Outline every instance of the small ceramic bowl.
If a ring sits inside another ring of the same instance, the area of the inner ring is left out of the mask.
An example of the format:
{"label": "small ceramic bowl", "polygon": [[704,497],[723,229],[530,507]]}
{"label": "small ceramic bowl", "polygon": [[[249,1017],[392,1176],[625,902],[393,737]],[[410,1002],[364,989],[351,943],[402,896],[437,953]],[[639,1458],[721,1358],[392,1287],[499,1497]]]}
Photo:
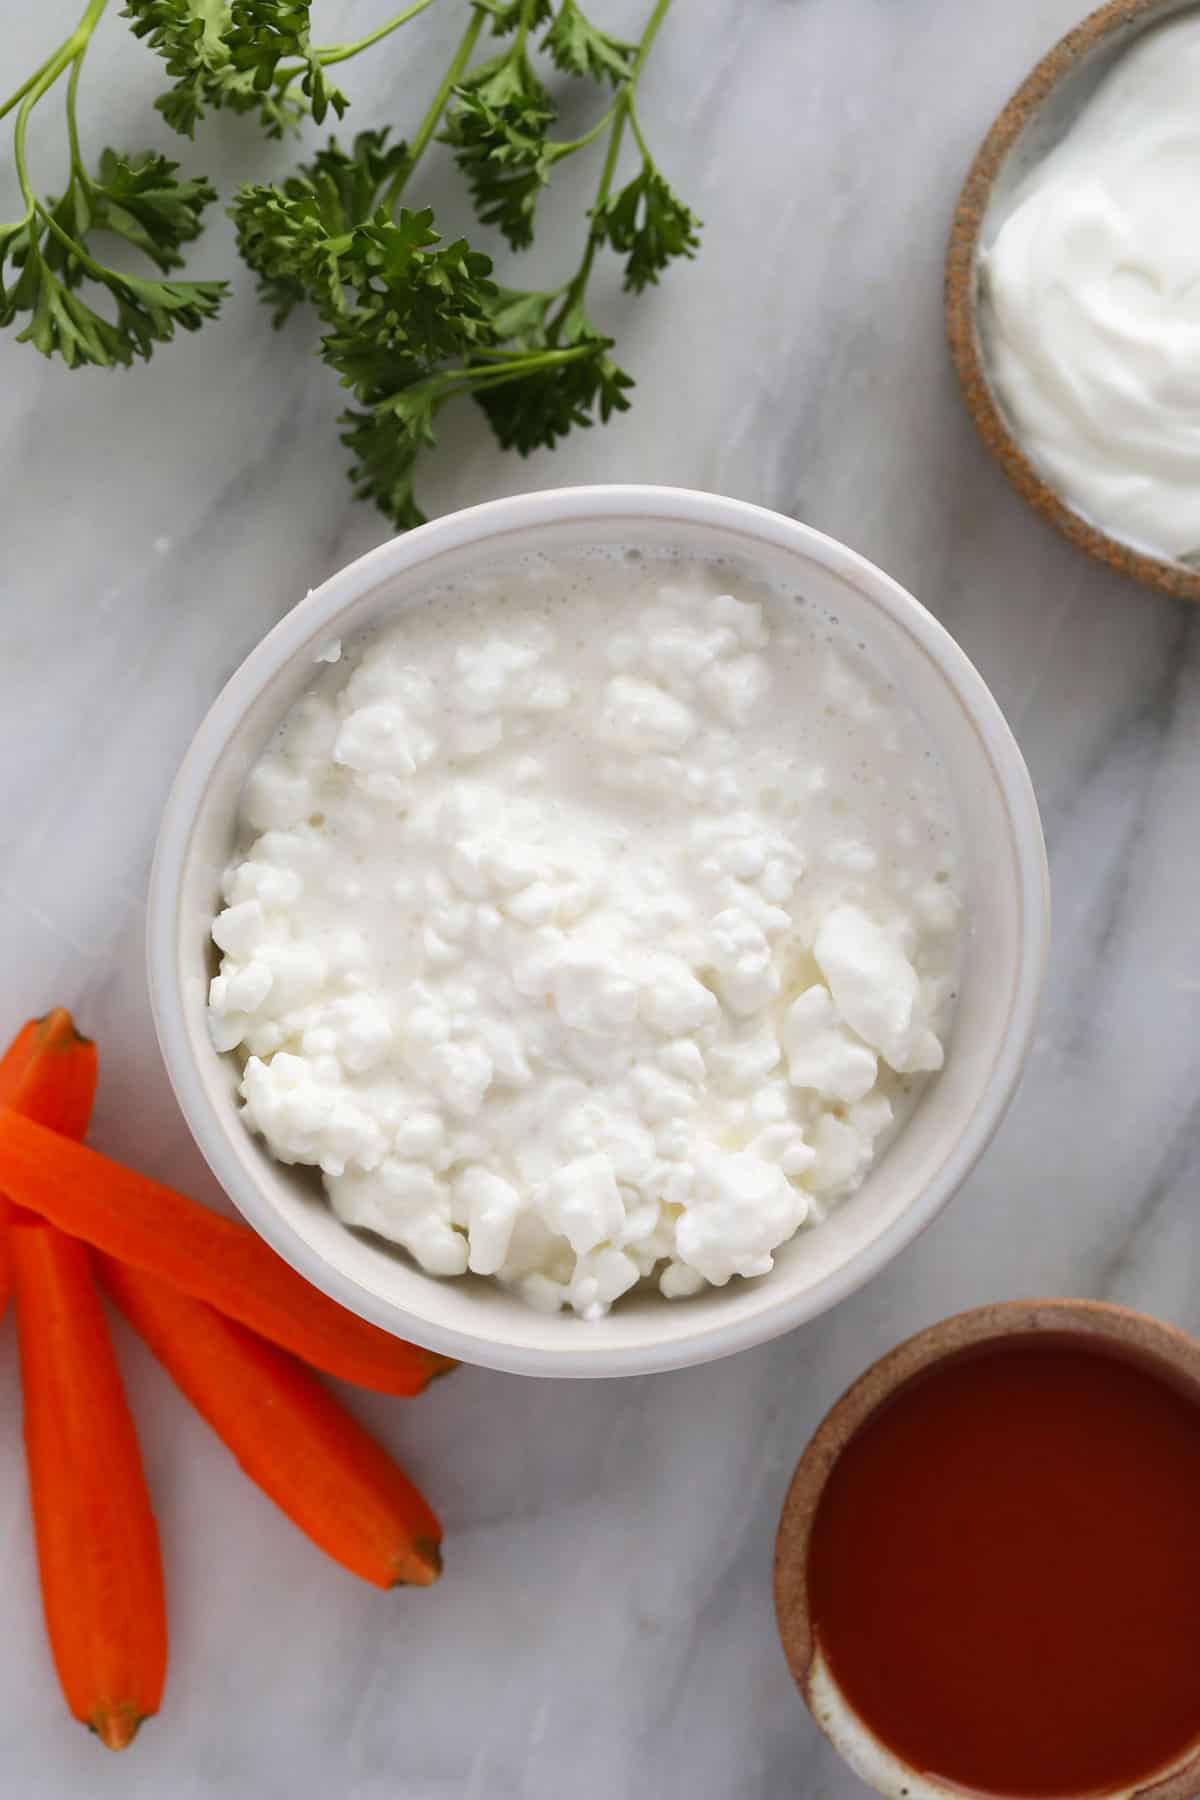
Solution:
{"label": "small ceramic bowl", "polygon": [[[839,1454],[878,1407],[909,1380],[951,1355],[1008,1338],[1044,1334],[1110,1343],[1160,1369],[1200,1395],[1200,1342],[1164,1323],[1122,1307],[1085,1299],[1044,1299],[987,1305],[942,1321],[898,1346],[871,1367],[829,1412],[809,1444],[792,1478],[781,1517],[775,1553],[775,1600],[780,1635],[788,1664],[818,1726],[863,1781],[889,1800],[963,1800],[965,1789],[918,1772],[904,1763],[871,1732],[840,1691],[816,1640],[808,1610],[807,1564],[810,1538],[820,1498]],[[1193,1749],[1176,1766],[1157,1772],[1150,1784],[1105,1793],[1104,1800],[1194,1800],[1200,1789],[1200,1757]]]}
{"label": "small ceramic bowl", "polygon": [[[632,1374],[704,1361],[784,1332],[834,1305],[880,1269],[937,1214],[981,1153],[1014,1091],[1031,1035],[1048,937],[1047,873],[1036,803],[1017,747],[992,696],[961,650],[925,610],[884,574],[839,544],[783,517],[731,499],[652,486],[563,489],[502,500],[437,520],[366,555],[309,595],[259,645],[220,694],[185,758],[165,811],[150,890],[147,931],[152,1004],[167,1068],[189,1125],[217,1178],[253,1226],[310,1281],[376,1324],[457,1358],[519,1373],[578,1376]],[[785,1245],[771,1274],[675,1303],[638,1291],[597,1322],[539,1314],[482,1277],[437,1281],[381,1240],[345,1229],[327,1206],[312,1172],[274,1162],[238,1118],[236,1061],[215,1053],[206,1028],[206,995],[214,964],[209,930],[233,844],[242,782],[290,704],[312,682],[316,652],[332,637],[348,638],[452,581],[468,581],[506,559],[603,547],[635,547],[721,559],[731,571],[799,594],[839,615],[892,676],[939,749],[958,811],[970,903],[960,994],[945,1068],[859,1190],[822,1225]]]}
{"label": "small ceramic bowl", "polygon": [[1053,46],[1002,109],[977,154],[961,192],[954,215],[945,270],[945,311],[950,350],[969,412],[981,436],[1021,495],[1079,549],[1132,578],[1179,598],[1200,599],[1200,570],[1150,554],[1111,536],[1082,516],[1055,490],[1029,459],[991,383],[979,304],[981,248],[989,243],[1022,179],[1065,133],[1110,68],[1141,32],[1195,6],[1198,0],[1109,0]]}

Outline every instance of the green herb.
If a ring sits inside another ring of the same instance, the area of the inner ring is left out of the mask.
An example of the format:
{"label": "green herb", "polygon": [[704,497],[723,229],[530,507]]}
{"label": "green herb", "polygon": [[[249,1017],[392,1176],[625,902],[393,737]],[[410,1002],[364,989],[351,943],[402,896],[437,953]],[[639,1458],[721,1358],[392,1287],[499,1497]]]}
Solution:
{"label": "green herb", "polygon": [[[544,0],[479,0],[444,78],[410,146],[386,148],[383,134],[364,133],[346,151],[334,143],[279,187],[243,187],[233,206],[240,248],[278,320],[306,298],[324,325],[321,350],[358,402],[343,418],[343,439],[353,454],[352,481],[401,529],[421,521],[413,483],[421,452],[435,442],[437,416],[449,401],[468,395],[479,404],[501,446],[526,454],[626,407],[633,380],[612,358],[613,343],[590,322],[585,302],[597,252],[606,243],[625,258],[625,286],[638,292],[657,278],[670,259],[696,251],[697,223],[659,173],[634,110],[638,79],[670,0],[657,0],[639,44],[626,45],[594,28],[574,0],[553,7]],[[502,289],[491,280],[491,262],[464,241],[444,242],[428,209],[413,213],[400,207],[421,156],[439,130],[463,170],[481,223],[496,227],[518,251],[533,241],[538,197],[556,164],[604,139],[607,146],[577,265],[561,286],[537,291]],[[544,28],[541,44],[561,70],[612,87],[608,108],[593,127],[575,140],[554,139],[555,109],[530,54],[533,34]],[[641,163],[628,185],[614,187],[625,127],[629,126]],[[485,19],[508,41],[486,60],[471,64]]]}
{"label": "green herb", "polygon": [[162,56],[175,85],[155,103],[170,125],[190,137],[208,108],[227,108],[236,112],[257,112],[267,135],[278,138],[310,112],[319,124],[331,108],[340,118],[348,103],[343,93],[326,78],[326,69],[376,44],[431,5],[433,0],[419,0],[360,40],[318,48],[311,46],[309,0],[130,0],[124,11],[134,31]]}
{"label": "green herb", "polygon": [[[217,196],[204,179],[180,179],[177,164],[151,151],[132,156],[105,149],[93,174],[84,165],[77,123],[77,90],[87,48],[107,0],[91,0],[74,31],[0,108],[0,118],[15,109],[14,158],[25,213],[17,220],[0,226],[0,327],[28,314],[18,338],[72,366],[129,364],[137,356],[148,358],[155,344],[171,340],[177,328],[193,330],[216,312],[227,285],[220,281],[182,281],[119,272],[103,262],[94,240],[103,235],[125,240],[167,276],[184,262],[180,249],[199,234],[204,207]],[[56,198],[37,194],[28,166],[27,129],[32,111],[65,73],[68,77],[65,103],[70,168],[64,192]]]}
{"label": "green herb", "polygon": [[584,15],[574,0],[563,0],[543,43],[558,68],[579,77],[590,77],[598,82],[607,78],[615,87],[623,83],[631,76],[636,46],[618,40],[597,29]]}
{"label": "green herb", "polygon": [[[639,78],[671,0],[657,0],[636,44],[601,31],[576,0],[468,0],[462,37],[409,141],[390,141],[388,130],[361,131],[347,148],[333,139],[281,182],[241,187],[231,207],[239,249],[278,325],[299,307],[312,308],[321,329],[320,351],[354,399],[341,421],[356,493],[373,499],[400,529],[421,521],[413,479],[444,405],[464,395],[476,400],[500,444],[524,454],[628,407],[632,378],[613,360],[613,343],[590,321],[586,303],[598,253],[607,247],[623,259],[624,286],[639,293],[674,259],[695,254],[699,227],[655,163],[636,110]],[[92,0],[74,33],[0,112],[17,105],[16,155],[27,217],[0,232],[0,285],[7,256],[15,275],[3,298],[2,323],[29,310],[24,337],[72,362],[126,362],[181,325],[190,329],[215,310],[224,284],[139,280],[104,269],[88,248],[91,234],[106,230],[123,236],[169,274],[213,195],[207,183],[180,181],[176,165],[159,156],[121,157],[106,151],[92,177],[79,160],[73,101],[84,51],[107,0]],[[314,48],[308,0],[127,0],[132,29],[162,57],[173,84],[157,103],[168,123],[188,136],[210,108],[255,114],[269,137],[347,106],[326,70],[378,44],[433,3],[418,0],[361,40]],[[450,145],[482,226],[494,228],[519,252],[534,241],[540,195],[560,162],[603,144],[594,201],[582,223],[575,264],[558,286],[528,291],[495,283],[490,257],[466,239],[445,240],[430,209],[412,199],[413,175],[437,139]],[[37,200],[24,167],[28,111],[69,68],[70,183],[59,201]],[[577,138],[555,137],[556,107],[542,69],[592,84],[604,98],[599,118]],[[86,308],[79,290],[88,281],[108,290],[117,315],[106,319]],[[628,134],[637,155],[637,170],[621,185],[617,175]],[[485,28],[499,46],[476,56]]]}

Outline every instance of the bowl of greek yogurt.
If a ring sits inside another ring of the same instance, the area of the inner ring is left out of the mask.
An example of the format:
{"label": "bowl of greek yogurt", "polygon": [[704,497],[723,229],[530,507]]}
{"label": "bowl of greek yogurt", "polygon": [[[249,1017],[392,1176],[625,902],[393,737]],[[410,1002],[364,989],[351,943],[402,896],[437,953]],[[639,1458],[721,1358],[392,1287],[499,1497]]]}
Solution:
{"label": "bowl of greek yogurt", "polygon": [[880,571],[830,539],[763,509],[709,495],[649,487],[600,487],[518,496],[438,520],[367,555],[304,599],[244,662],[201,725],[167,802],[147,919],[152,1002],[168,1071],[199,1147],[245,1217],[309,1280],[375,1323],[465,1360],[520,1373],[597,1376],[679,1367],[758,1343],[824,1311],[869,1278],[936,1215],[983,1148],[1013,1092],[1031,1033],[1048,932],[1047,873],[1036,804],[1020,754],[986,685],[936,621]]}
{"label": "bowl of greek yogurt", "polygon": [[952,355],[974,424],[1020,493],[1079,548],[1143,582],[1182,598],[1200,599],[1200,229],[1192,199],[1200,172],[1200,125],[1193,100],[1200,75],[1200,9],[1193,0],[1110,0],[1054,45],[1001,111],[971,166],[955,212],[946,267],[946,315]]}

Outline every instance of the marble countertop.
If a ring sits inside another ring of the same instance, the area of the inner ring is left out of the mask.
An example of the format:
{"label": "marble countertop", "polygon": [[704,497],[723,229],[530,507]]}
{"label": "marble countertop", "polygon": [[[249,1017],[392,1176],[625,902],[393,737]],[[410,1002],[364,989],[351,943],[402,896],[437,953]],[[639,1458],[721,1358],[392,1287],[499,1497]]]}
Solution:
{"label": "marble countertop", "polygon": [[[1083,10],[1078,0],[682,0],[656,47],[646,108],[666,169],[705,220],[704,254],[640,303],[604,302],[640,387],[631,413],[525,464],[453,431],[423,490],[435,510],[548,483],[632,478],[712,488],[760,502],[842,537],[908,585],[959,638],[997,694],[1029,759],[1044,815],[1056,897],[1055,945],[1039,1035],[1021,1093],[993,1146],[944,1219],[852,1301],[778,1343],[712,1366],[635,1382],[557,1385],[464,1369],[425,1402],[353,1401],[426,1486],[446,1519],[448,1571],[434,1594],[383,1596],[359,1586],[286,1528],[136,1343],[120,1340],[165,1545],[173,1663],[164,1711],[118,1763],[65,1717],[42,1634],[20,1443],[19,1381],[10,1319],[0,1344],[0,1543],[6,1610],[0,1657],[0,1791],[27,1800],[562,1800],[853,1800],[865,1792],[822,1743],[790,1685],[775,1638],[769,1588],[773,1528],[790,1469],[820,1414],[873,1357],[935,1317],[989,1298],[1056,1292],[1111,1297],[1200,1330],[1200,1278],[1192,1218],[1200,1163],[1200,840],[1193,823],[1200,768],[1200,612],[1141,591],[1079,558],[1012,494],[967,425],[942,344],[939,265],[953,199],[977,139],[1026,68]],[[329,373],[303,357],[303,327],[274,336],[244,277],[220,322],[129,374],[69,374],[6,337],[0,348],[5,479],[0,497],[5,803],[0,819],[0,951],[6,1027],[64,1001],[102,1046],[96,1143],[220,1205],[170,1094],[152,1036],[142,966],[143,897],[160,804],[194,726],[244,652],[308,587],[386,534],[381,519],[349,498]],[[149,110],[160,72],[113,12],[97,36],[85,86],[90,141],[170,143]],[[216,121],[174,152],[228,189],[237,175],[286,163],[242,121]],[[39,61],[71,0],[49,0],[6,23],[7,89]],[[421,93],[455,26],[447,0],[408,33],[403,88]],[[347,70],[356,127],[386,119],[396,60],[381,54]],[[358,34],[391,10],[384,0],[316,0],[323,38]],[[209,273],[234,273],[230,230],[219,221],[195,259]],[[595,14],[624,22],[643,8],[595,0]]]}

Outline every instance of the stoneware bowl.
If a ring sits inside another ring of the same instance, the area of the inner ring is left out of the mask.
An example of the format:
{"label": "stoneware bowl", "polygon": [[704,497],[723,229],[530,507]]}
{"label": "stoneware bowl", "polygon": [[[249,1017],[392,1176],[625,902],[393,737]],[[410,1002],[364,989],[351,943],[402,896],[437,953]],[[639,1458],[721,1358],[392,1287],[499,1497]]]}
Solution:
{"label": "stoneware bowl", "polygon": [[[877,1272],[935,1216],[972,1166],[1005,1111],[1029,1044],[1047,944],[1047,875],[1037,808],[1024,764],[997,705],[964,654],[931,616],[888,577],[839,544],[774,513],[729,499],[670,489],[616,486],[561,490],[502,500],[438,520],[374,550],[311,593],[257,647],[219,696],[186,756],[165,810],[149,894],[148,949],[152,1001],[165,1062],[188,1123],[218,1180],[250,1222],[305,1278],[382,1327],[469,1362],[532,1375],[613,1376],[677,1367],[733,1352],[790,1329],[835,1304]],[[771,1276],[671,1304],[654,1293],[629,1295],[601,1322],[540,1315],[485,1279],[435,1280],[377,1239],[343,1228],[325,1203],[313,1173],[276,1164],[238,1120],[235,1060],[215,1054],[205,1026],[206,991],[215,967],[208,932],[232,848],[240,787],[286,709],[314,677],[314,656],[331,637],[347,638],[450,581],[463,581],[510,558],[608,545],[668,550],[724,559],[732,573],[770,581],[838,613],[893,677],[940,750],[958,810],[971,903],[959,1001],[945,1068],[863,1186],[830,1220],[785,1247]]]}
{"label": "stoneware bowl", "polygon": [[[950,1355],[1008,1337],[1047,1333],[1114,1344],[1169,1373],[1172,1379],[1200,1392],[1200,1342],[1148,1316],[1098,1301],[1075,1299],[1044,1299],[988,1305],[942,1321],[897,1347],[871,1367],[824,1418],[795,1471],[783,1508],[775,1553],[775,1600],[781,1640],[791,1672],[821,1730],[864,1782],[889,1800],[963,1800],[964,1790],[919,1773],[902,1762],[872,1734],[841,1694],[815,1640],[808,1611],[807,1566],[810,1534],[822,1492],[839,1454],[878,1406],[910,1379]],[[1150,1784],[1105,1793],[1104,1800],[1192,1800],[1200,1790],[1200,1757],[1193,1749],[1181,1763],[1157,1773]]]}
{"label": "stoneware bowl", "polygon": [[1073,509],[1031,464],[990,383],[985,332],[981,333],[979,297],[980,254],[994,236],[1016,189],[1029,171],[1064,134],[1116,60],[1141,32],[1195,6],[1197,0],[1110,0],[1054,45],[1002,109],[971,166],[954,214],[945,272],[945,310],[950,349],[970,414],[982,438],[1022,496],[1077,547],[1111,567],[1175,597],[1200,600],[1200,570],[1141,551],[1105,533]]}

